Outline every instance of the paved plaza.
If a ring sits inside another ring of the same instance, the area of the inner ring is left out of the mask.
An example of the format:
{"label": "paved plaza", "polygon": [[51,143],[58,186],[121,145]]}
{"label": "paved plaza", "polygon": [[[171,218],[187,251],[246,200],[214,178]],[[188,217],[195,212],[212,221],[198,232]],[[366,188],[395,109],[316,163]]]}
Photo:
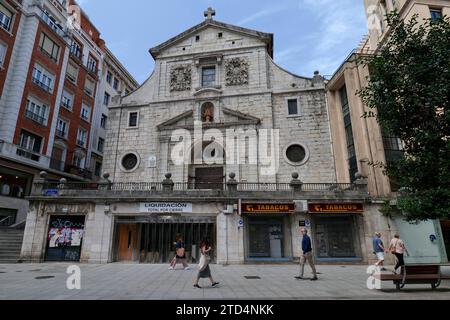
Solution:
{"label": "paved plaza", "polygon": [[[202,289],[193,289],[193,282],[197,272],[194,264],[190,270],[168,270],[166,265],[118,264],[98,265],[80,264],[81,274],[81,290],[68,290],[66,284],[69,276],[66,272],[70,264],[28,264],[0,265],[0,300],[160,300],[180,300],[227,299],[233,300],[251,299],[279,299],[283,300],[302,299],[384,299],[389,300],[402,299],[424,299],[431,300],[450,299],[450,281],[444,282],[438,290],[432,291],[429,285],[409,285],[401,292],[397,292],[391,282],[384,283],[381,290],[369,290],[366,285],[368,277],[365,266],[318,266],[319,281],[299,280],[293,279],[298,273],[298,265],[234,265],[228,266],[210,265],[214,278],[221,283],[218,288],[210,288],[208,280],[201,280]],[[450,275],[450,267],[444,267],[443,272]]]}

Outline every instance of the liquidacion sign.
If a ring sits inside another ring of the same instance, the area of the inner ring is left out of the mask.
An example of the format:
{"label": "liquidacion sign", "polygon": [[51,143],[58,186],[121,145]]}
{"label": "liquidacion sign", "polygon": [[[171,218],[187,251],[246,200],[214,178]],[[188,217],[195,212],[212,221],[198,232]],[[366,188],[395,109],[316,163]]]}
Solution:
{"label": "liquidacion sign", "polygon": [[147,203],[140,203],[140,212],[149,213],[192,213],[193,209],[192,208],[192,203],[176,202],[151,202]]}

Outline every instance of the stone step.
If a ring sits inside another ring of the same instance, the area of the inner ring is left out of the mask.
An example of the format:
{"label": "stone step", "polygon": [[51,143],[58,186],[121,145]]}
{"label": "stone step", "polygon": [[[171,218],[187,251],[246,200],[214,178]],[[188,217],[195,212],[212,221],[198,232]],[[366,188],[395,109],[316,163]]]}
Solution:
{"label": "stone step", "polygon": [[6,254],[15,254],[19,252],[19,254],[21,250],[11,249],[1,249],[0,252],[0,256]]}

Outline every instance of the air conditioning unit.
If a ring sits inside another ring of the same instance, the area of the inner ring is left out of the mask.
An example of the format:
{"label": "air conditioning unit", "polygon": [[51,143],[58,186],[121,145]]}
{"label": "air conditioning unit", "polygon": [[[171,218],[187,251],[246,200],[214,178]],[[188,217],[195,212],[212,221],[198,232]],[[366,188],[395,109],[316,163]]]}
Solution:
{"label": "air conditioning unit", "polygon": [[294,201],[295,205],[295,212],[298,213],[307,213],[309,211],[308,208],[308,201],[306,200],[296,200]]}

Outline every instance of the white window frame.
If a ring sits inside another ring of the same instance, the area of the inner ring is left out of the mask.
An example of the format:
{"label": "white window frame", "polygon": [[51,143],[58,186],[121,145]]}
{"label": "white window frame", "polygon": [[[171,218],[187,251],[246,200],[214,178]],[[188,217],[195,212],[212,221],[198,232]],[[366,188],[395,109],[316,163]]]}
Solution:
{"label": "white window frame", "polygon": [[[75,95],[67,90],[65,89],[63,89],[63,93],[61,99],[61,106],[67,110],[72,111],[73,111],[74,101],[74,99]],[[66,100],[69,100],[71,102],[69,106],[65,105],[64,102],[65,98],[71,98]]]}
{"label": "white window frame", "polygon": [[[97,148],[96,148],[100,153],[104,153],[105,145],[106,142],[104,138],[100,137],[99,136],[97,143]],[[102,149],[101,151],[99,147],[100,145],[100,141],[102,141]]]}
{"label": "white window frame", "polygon": [[[2,20],[1,28],[5,30],[6,32],[11,33],[11,30],[15,20],[16,12],[14,9],[10,8],[11,7],[4,2],[6,1],[2,1],[1,4],[11,15],[9,22],[9,26],[8,24],[6,29],[4,26],[5,24]],[[2,13],[3,17],[3,19],[7,16]]]}
{"label": "white window frame", "polygon": [[[76,144],[81,147],[85,148],[87,144],[87,133],[88,131],[82,128],[78,128],[77,135],[77,139]],[[78,143],[80,141],[84,143],[82,145]],[[85,134],[82,134],[83,133]],[[83,138],[85,139],[82,139]]]}
{"label": "white window frame", "polygon": [[[127,129],[138,129],[139,127],[139,121],[140,115],[140,111],[128,111],[127,122]],[[137,113],[137,117],[136,126],[130,126],[130,118],[132,113]]]}
{"label": "white window frame", "polygon": [[[42,151],[45,143],[44,138],[34,133],[27,130],[21,130],[20,134],[19,147],[28,151],[34,153],[42,154]],[[36,136],[40,138],[41,138],[41,143],[39,152],[34,151],[34,144],[36,141],[35,137],[31,136],[30,135],[35,135]],[[27,136],[26,147],[22,146],[24,141],[23,141],[25,137],[24,136],[24,131],[29,134],[31,134]],[[29,149],[31,143],[32,145],[31,149],[30,147]]]}
{"label": "white window frame", "polygon": [[[79,72],[79,67],[76,65],[70,62],[69,61],[68,65],[70,64],[76,71],[76,75],[72,75],[75,77],[73,79],[71,73],[70,75],[67,69],[66,71],[66,78],[71,82],[75,84],[77,83]],[[68,67],[67,68],[68,70]]]}
{"label": "white window frame", "polygon": [[[53,93],[55,82],[55,76],[50,72],[39,64],[35,64],[34,69],[33,67],[32,79],[35,84],[47,92],[52,93]],[[42,84],[49,88],[51,90],[48,90],[41,85]],[[36,83],[35,80],[39,81],[39,83]]]}
{"label": "white window frame", "polygon": [[[48,122],[49,111],[50,109],[48,105],[40,101],[32,96],[29,96],[26,102],[25,111],[25,117],[34,121],[40,124],[40,125],[47,126]],[[43,118],[45,120],[42,122],[36,121],[36,120],[27,116],[27,111],[38,116]]]}
{"label": "white window frame", "polygon": [[[82,119],[87,122],[91,122],[90,121],[92,111],[92,107],[88,105],[83,102],[82,105],[80,116],[81,118]],[[87,118],[83,116],[85,109],[87,112]]]}
{"label": "white window frame", "polygon": [[[290,97],[286,97],[285,100],[287,117],[289,118],[293,118],[300,117],[302,116],[300,100],[300,97],[298,96],[292,96]],[[297,102],[297,114],[290,114],[289,111],[289,101],[292,100],[296,100]]]}
{"label": "white window frame", "polygon": [[[64,135],[62,136],[56,135],[59,137],[63,137],[61,138],[67,139],[68,137],[69,132],[70,128],[70,121],[63,118],[59,118],[58,116],[56,129],[59,131],[64,132]],[[60,123],[65,123],[65,130],[61,130],[60,125]]]}
{"label": "white window frame", "polygon": [[[85,168],[86,161],[86,157],[84,154],[81,158],[79,153],[74,153],[72,161],[72,165],[78,168],[83,169]],[[74,163],[76,158],[80,160],[79,165]]]}
{"label": "white window frame", "polygon": [[106,129],[106,128],[108,117],[106,114],[102,114],[101,116],[100,125],[101,128]]}
{"label": "white window frame", "polygon": [[[89,96],[92,97],[94,96],[95,88],[96,83],[95,80],[89,77],[86,77],[84,88],[84,92]],[[89,88],[87,88],[86,83],[87,85],[88,81],[92,83],[93,84],[92,88],[92,91],[90,91],[91,89]]]}

